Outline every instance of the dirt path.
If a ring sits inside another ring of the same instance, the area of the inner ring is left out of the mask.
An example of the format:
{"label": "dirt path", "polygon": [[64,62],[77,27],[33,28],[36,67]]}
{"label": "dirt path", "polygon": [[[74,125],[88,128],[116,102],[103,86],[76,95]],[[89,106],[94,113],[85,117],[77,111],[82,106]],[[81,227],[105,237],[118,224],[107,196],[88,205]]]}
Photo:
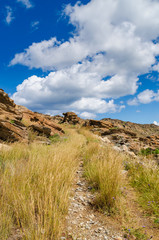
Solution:
{"label": "dirt path", "polygon": [[94,210],[91,204],[94,197],[95,196],[91,193],[90,188],[87,184],[86,180],[83,177],[83,163],[81,160],[79,168],[76,174],[76,181],[72,189],[72,196],[70,199],[70,205],[68,213],[68,215],[66,218],[66,226],[67,232],[62,235],[61,240],[75,239],[76,240],[112,240],[114,239],[119,240],[123,238],[119,237],[122,235],[119,232],[118,226],[114,226],[116,225],[107,221],[109,220],[104,215],[99,213]]}

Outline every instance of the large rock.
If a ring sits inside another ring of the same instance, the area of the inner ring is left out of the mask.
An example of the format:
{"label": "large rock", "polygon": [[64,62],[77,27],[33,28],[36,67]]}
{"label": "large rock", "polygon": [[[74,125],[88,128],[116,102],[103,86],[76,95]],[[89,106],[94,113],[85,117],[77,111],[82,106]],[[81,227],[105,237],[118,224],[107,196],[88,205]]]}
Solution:
{"label": "large rock", "polygon": [[48,137],[51,135],[51,129],[50,128],[38,125],[32,125],[28,127],[30,130],[36,132],[38,136],[39,134],[39,136],[42,135]]}
{"label": "large rock", "polygon": [[0,90],[0,120],[9,121],[7,120],[18,121],[16,120],[21,121],[22,117],[22,113],[18,110],[16,109],[16,105],[13,100],[9,98],[8,94],[6,94],[1,88]]}
{"label": "large rock", "polygon": [[99,120],[101,121],[97,120],[86,120],[83,125],[83,126],[95,128],[104,128],[105,130],[105,128],[109,129],[113,127],[114,126],[111,122],[107,121],[105,121]]}
{"label": "large rock", "polygon": [[25,140],[27,139],[27,135],[26,128],[22,122],[21,123],[22,118],[22,114],[18,109],[17,111],[16,106],[12,99],[10,99],[8,95],[1,89],[0,90],[0,139],[1,141],[5,141],[12,142]]}
{"label": "large rock", "polygon": [[82,119],[81,119],[77,116],[78,115],[73,112],[65,112],[67,113],[63,113],[64,117],[62,123],[68,123],[73,125],[80,124],[82,121]]}

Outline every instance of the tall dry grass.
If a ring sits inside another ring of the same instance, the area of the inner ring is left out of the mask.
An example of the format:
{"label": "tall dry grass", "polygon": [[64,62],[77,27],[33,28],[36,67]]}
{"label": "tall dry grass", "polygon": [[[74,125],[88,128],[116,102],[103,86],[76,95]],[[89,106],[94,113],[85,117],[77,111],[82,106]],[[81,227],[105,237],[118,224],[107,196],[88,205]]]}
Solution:
{"label": "tall dry grass", "polygon": [[81,148],[85,141],[85,138],[81,135],[76,134],[73,130],[67,142],[62,142],[49,146],[33,144],[29,145],[19,144],[14,145],[10,151],[2,151],[0,154],[0,239],[6,240],[10,234],[14,234],[14,229],[19,229],[21,232],[22,239],[29,240],[52,240],[58,239],[62,225],[64,216],[67,212],[68,204],[68,198],[70,193],[70,189],[75,173],[81,153]]}
{"label": "tall dry grass", "polygon": [[85,148],[84,157],[84,161],[85,175],[94,190],[97,190],[97,193],[95,201],[95,206],[103,210],[108,214],[114,213],[120,209],[121,201],[121,190],[120,190],[124,183],[123,164],[124,156],[114,150],[109,146],[103,146],[97,137],[93,136],[90,132],[84,131],[82,132],[87,139],[87,144]]}
{"label": "tall dry grass", "polygon": [[156,217],[156,223],[158,223],[159,225],[159,168],[156,162],[152,161],[151,159],[143,158],[142,161],[132,161],[126,162],[125,166],[128,171],[131,183],[131,185],[137,189],[139,193],[139,201],[142,207],[151,215],[155,215]]}

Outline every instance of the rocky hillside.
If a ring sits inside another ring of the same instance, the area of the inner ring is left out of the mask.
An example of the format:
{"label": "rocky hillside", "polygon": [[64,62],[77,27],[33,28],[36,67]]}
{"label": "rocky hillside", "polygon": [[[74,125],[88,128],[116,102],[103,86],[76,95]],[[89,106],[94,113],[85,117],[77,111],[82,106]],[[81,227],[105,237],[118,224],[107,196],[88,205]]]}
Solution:
{"label": "rocky hillside", "polygon": [[5,92],[1,88],[0,93],[0,141],[14,142],[17,141],[29,141],[30,136],[31,132],[36,134],[36,140],[47,142],[45,140],[56,134],[61,135],[64,133],[62,126],[64,124],[78,125],[86,128],[102,137],[103,141],[113,144],[118,150],[122,150],[128,152],[132,154],[137,154],[143,149],[148,149],[151,151],[156,151],[156,149],[159,149],[159,126],[152,124],[139,124],[128,122],[121,121],[121,120],[106,118],[99,121],[97,120],[84,120],[78,117],[75,113],[71,112],[64,113],[63,117],[58,115],[53,117],[35,112],[33,112],[22,106],[19,106],[14,103]]}
{"label": "rocky hillside", "polygon": [[121,121],[121,120],[106,118],[99,121],[97,120],[83,120],[78,117],[75,113],[69,112],[64,114],[64,117],[59,116],[55,116],[53,117],[54,121],[56,121],[60,123],[71,124],[75,125],[77,124],[87,128],[88,129],[94,133],[102,137],[102,140],[106,142],[114,145],[118,150],[122,151],[122,150],[127,152],[133,155],[139,153],[143,149],[149,149],[150,152],[156,151],[156,149],[159,149],[159,126],[157,126],[153,124],[139,124],[128,122]]}
{"label": "rocky hillside", "polygon": [[22,106],[20,106],[16,105],[12,99],[10,99],[8,95],[1,89],[0,90],[0,141],[14,142],[17,141],[29,141],[29,137],[31,132],[34,132],[37,136],[41,137],[45,137],[47,138],[57,133],[60,135],[64,133],[64,132],[61,127],[53,121],[51,117],[46,115],[33,112]]}

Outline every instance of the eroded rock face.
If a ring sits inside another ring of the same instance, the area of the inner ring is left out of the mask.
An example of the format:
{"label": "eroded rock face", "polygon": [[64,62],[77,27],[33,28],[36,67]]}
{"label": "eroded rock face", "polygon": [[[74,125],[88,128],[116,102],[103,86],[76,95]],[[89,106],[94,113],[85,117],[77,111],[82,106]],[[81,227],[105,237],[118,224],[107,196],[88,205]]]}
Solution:
{"label": "eroded rock face", "polygon": [[17,141],[28,141],[28,133],[30,130],[35,132],[38,134],[36,135],[41,135],[47,137],[54,135],[56,133],[61,134],[65,133],[64,132],[60,126],[59,126],[54,122],[53,121],[51,116],[38,113],[35,113],[22,106],[17,106],[12,99],[10,99],[8,95],[1,89],[0,90],[0,141],[14,142]]}
{"label": "eroded rock face", "polygon": [[5,120],[3,121],[10,120],[16,121],[16,120],[20,121],[22,118],[22,113],[20,112],[16,109],[16,105],[13,100],[9,98],[8,94],[6,94],[1,88],[0,91],[0,120]]}
{"label": "eroded rock face", "polygon": [[43,131],[44,135],[51,136],[57,133],[59,134],[63,134],[64,132],[63,130],[59,125],[54,122],[53,121],[51,116],[42,114],[35,112],[30,111],[30,110],[25,107],[21,106],[16,106],[16,107],[22,114],[23,115],[22,120],[27,127],[31,126],[32,130],[36,128],[42,129],[49,128],[50,130],[50,134],[45,134],[46,131]]}
{"label": "eroded rock face", "polygon": [[27,139],[27,135],[26,128],[22,123],[21,121],[22,117],[22,113],[17,110],[16,107],[16,106],[12,99],[10,99],[8,95],[1,89],[0,90],[0,140],[3,141],[13,142]]}
{"label": "eroded rock face", "polygon": [[67,113],[63,113],[64,117],[62,123],[68,123],[73,125],[80,124],[82,121],[82,119],[81,119],[77,116],[78,115],[73,112],[65,112]]}
{"label": "eroded rock face", "polygon": [[64,117],[59,115],[56,115],[52,117],[52,120],[56,123],[57,123],[61,124],[63,121]]}
{"label": "eroded rock face", "polygon": [[125,122],[117,119],[112,119],[108,118],[99,121],[97,120],[86,120],[83,125],[89,129],[94,133],[99,135],[103,138],[105,138],[117,147],[121,149],[128,149],[126,150],[134,153],[137,154],[142,150],[140,149],[149,148],[154,151],[157,147],[159,150],[159,127],[154,125],[155,124],[138,124],[129,122]]}

